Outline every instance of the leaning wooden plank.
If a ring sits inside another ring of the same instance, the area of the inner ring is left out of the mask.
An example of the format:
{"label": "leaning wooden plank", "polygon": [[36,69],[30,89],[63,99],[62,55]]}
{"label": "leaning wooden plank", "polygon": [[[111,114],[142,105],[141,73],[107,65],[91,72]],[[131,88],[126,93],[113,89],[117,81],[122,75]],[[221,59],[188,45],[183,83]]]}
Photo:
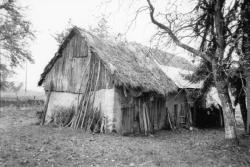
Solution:
{"label": "leaning wooden plank", "polygon": [[152,125],[150,119],[149,111],[147,105],[146,107],[145,114],[148,128],[148,132],[152,133],[153,132],[152,129]]}
{"label": "leaning wooden plank", "polygon": [[190,127],[193,125],[192,117],[191,110],[188,104],[187,106],[187,126]]}
{"label": "leaning wooden plank", "polygon": [[135,100],[137,101],[136,105],[138,110],[138,120],[139,128],[139,132],[140,134],[142,130],[141,123],[140,109],[140,107],[139,100]]}
{"label": "leaning wooden plank", "polygon": [[47,112],[48,106],[50,99],[51,94],[51,90],[50,89],[46,100],[46,101],[43,113],[43,117],[41,123],[39,124],[44,125]]}
{"label": "leaning wooden plank", "polygon": [[171,130],[173,130],[174,129],[171,122],[169,111],[167,109],[167,114],[168,120]]}
{"label": "leaning wooden plank", "polygon": [[145,134],[147,134],[148,130],[148,125],[146,115],[146,105],[147,104],[143,103],[143,116],[144,126]]}
{"label": "leaning wooden plank", "polygon": [[84,123],[86,115],[87,109],[88,107],[91,94],[91,92],[93,84],[92,81],[93,83],[95,72],[95,67],[93,67],[93,71],[92,78],[90,84],[90,88],[89,93],[85,96],[87,96],[87,100],[86,105],[84,111],[85,112],[81,112],[84,114],[82,120],[80,127],[83,128]]}
{"label": "leaning wooden plank", "polygon": [[140,99],[138,101],[138,105],[139,111],[138,109],[139,115],[139,117],[140,129],[141,134],[144,130],[143,119],[142,107]]}
{"label": "leaning wooden plank", "polygon": [[[73,127],[73,129],[76,125],[77,119],[76,121],[77,116],[79,113],[79,106],[82,105],[82,104],[84,100],[84,93],[81,93],[81,91],[84,79],[84,75],[85,75],[87,70],[90,63],[90,58],[84,69],[82,74],[80,86],[78,92],[79,93],[77,97],[77,104],[75,108],[75,113],[72,119],[71,127]],[[80,95],[82,95],[81,100],[80,99],[79,101]],[[80,103],[78,102],[80,101]],[[86,92],[86,89],[85,90]]]}
{"label": "leaning wooden plank", "polygon": [[[82,116],[82,113],[84,105],[86,101],[86,97],[89,91],[90,80],[91,82],[90,77],[92,80],[91,65],[89,68],[88,75],[88,79],[87,84],[85,88],[85,90],[82,97],[79,107],[77,110],[76,116],[75,119],[75,125],[74,123],[73,128],[75,128],[75,129],[79,127],[79,123]],[[90,58],[89,62],[90,62],[93,60]]]}
{"label": "leaning wooden plank", "polygon": [[[98,72],[95,85],[94,88],[93,95],[92,99],[93,97],[91,105],[92,110],[94,107],[93,107],[95,99],[95,97],[97,86],[99,82],[99,78],[101,70],[100,72],[101,67],[100,69],[101,65],[101,63],[99,59]],[[89,129],[91,127],[95,114],[95,109],[92,115],[93,115],[91,122],[90,120],[90,122]]]}

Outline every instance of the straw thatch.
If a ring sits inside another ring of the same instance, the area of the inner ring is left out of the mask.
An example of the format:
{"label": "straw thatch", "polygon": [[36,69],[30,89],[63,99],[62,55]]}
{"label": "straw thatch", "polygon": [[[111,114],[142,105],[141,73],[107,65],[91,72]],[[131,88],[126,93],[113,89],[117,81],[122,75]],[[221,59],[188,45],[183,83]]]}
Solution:
{"label": "straw thatch", "polygon": [[156,92],[160,94],[165,95],[171,92],[177,91],[178,87],[162,70],[156,63],[155,59],[161,60],[164,55],[167,56],[171,55],[155,49],[151,49],[147,47],[134,43],[130,43],[114,42],[110,40],[101,39],[95,36],[89,32],[80,28],[74,27],[64,41],[56,54],[45,68],[43,73],[41,74],[41,78],[38,84],[40,87],[46,78],[46,76],[50,71],[55,63],[62,55],[61,53],[62,51],[73,36],[76,35],[81,36],[87,43],[89,49],[92,54],[98,56],[102,60],[106,67],[114,78],[116,86],[124,86],[128,88],[135,88],[139,89],[144,92]]}

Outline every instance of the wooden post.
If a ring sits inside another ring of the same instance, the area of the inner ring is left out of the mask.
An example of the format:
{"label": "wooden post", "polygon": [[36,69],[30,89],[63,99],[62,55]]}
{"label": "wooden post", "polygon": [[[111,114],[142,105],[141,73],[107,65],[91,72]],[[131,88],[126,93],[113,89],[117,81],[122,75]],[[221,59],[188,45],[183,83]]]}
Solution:
{"label": "wooden post", "polygon": [[20,109],[20,104],[21,104],[19,99],[17,95],[16,97],[16,108],[19,109]]}
{"label": "wooden post", "polygon": [[51,94],[51,90],[49,90],[49,92],[47,96],[45,105],[43,113],[42,122],[41,120],[41,125],[44,125],[47,112],[48,106],[50,99]]}
{"label": "wooden post", "polygon": [[147,127],[148,123],[147,125],[146,112],[146,105],[144,102],[142,106],[143,108],[142,112],[143,114],[144,129],[146,135],[148,131],[148,125]]}

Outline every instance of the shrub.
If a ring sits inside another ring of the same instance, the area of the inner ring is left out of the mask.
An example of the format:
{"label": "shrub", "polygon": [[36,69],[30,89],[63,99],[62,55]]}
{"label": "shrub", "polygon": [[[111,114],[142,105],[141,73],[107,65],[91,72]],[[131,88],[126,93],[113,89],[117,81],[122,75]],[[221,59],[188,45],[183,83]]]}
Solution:
{"label": "shrub", "polygon": [[55,110],[52,116],[52,123],[57,126],[64,127],[70,124],[71,121],[73,117],[74,113],[75,112],[74,107],[66,108],[62,107],[58,107],[57,110]]}

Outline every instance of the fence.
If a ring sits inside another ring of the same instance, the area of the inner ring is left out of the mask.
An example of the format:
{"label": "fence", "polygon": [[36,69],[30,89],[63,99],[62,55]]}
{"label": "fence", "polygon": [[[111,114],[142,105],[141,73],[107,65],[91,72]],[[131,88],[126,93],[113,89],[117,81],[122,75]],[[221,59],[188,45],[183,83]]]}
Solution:
{"label": "fence", "polygon": [[43,106],[44,104],[44,100],[38,99],[32,98],[34,99],[21,99],[17,97],[15,98],[7,99],[9,98],[0,99],[0,107],[4,107],[15,106],[19,108],[24,107],[39,106]]}

